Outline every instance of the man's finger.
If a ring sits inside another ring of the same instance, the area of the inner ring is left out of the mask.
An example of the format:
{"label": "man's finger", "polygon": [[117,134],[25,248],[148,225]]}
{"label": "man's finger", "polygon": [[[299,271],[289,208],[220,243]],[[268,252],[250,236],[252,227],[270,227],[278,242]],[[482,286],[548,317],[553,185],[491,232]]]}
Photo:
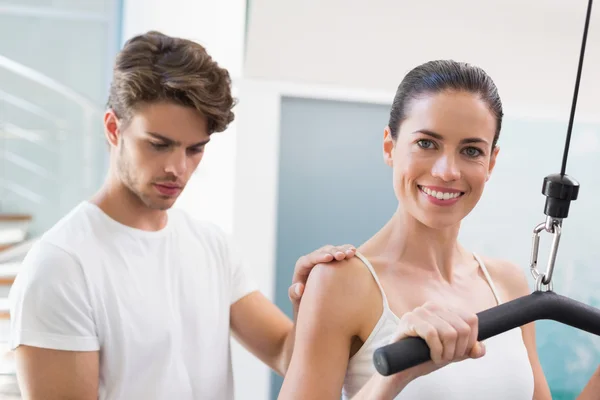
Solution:
{"label": "man's finger", "polygon": [[296,272],[301,273],[306,273],[301,269],[312,269],[316,264],[328,262],[332,261],[333,259],[340,260],[353,257],[356,253],[354,246],[347,245],[343,246],[337,247],[332,246],[327,250],[319,250],[299,258],[295,267]]}
{"label": "man's finger", "polygon": [[320,263],[327,263],[336,260],[340,261],[344,259],[351,258],[355,255],[356,249],[354,246],[347,244],[346,245],[338,246],[327,245],[307,255],[302,256],[297,260],[292,281],[294,283],[303,282],[307,279],[310,272],[314,266]]}
{"label": "man's finger", "polygon": [[318,256],[312,255],[306,255],[299,258],[295,266],[292,283],[302,282],[306,280],[310,272],[314,266],[320,263],[325,263],[329,262],[333,260],[333,256],[320,255],[320,259]]}
{"label": "man's finger", "polygon": [[351,245],[346,244],[341,246],[336,246],[331,249],[331,253],[335,258],[337,261],[352,257],[355,255],[356,251],[355,247]]}
{"label": "man's finger", "polygon": [[356,248],[352,245],[346,244],[347,245],[337,246],[327,245],[307,255],[305,255],[299,258],[296,264],[296,268],[300,267],[305,268],[309,268],[321,262],[328,262],[333,260],[334,258],[338,260],[354,256],[356,252]]}
{"label": "man's finger", "polygon": [[327,256],[329,254],[337,260],[340,260],[354,256],[356,252],[356,248],[351,245],[347,244],[340,246],[332,246],[327,249],[323,249],[319,252]]}
{"label": "man's finger", "polygon": [[304,288],[304,287],[305,286],[300,283],[296,283],[296,284],[291,285],[288,290],[288,294],[289,298],[292,302],[299,301],[302,296]]}
{"label": "man's finger", "polygon": [[340,250],[346,255],[346,258],[352,258],[356,253],[356,247],[348,244],[341,246]]}
{"label": "man's finger", "polygon": [[304,276],[307,275],[314,266],[320,263],[326,263],[334,260],[335,257],[329,252],[314,252],[310,254],[300,257],[297,262],[295,267],[295,271],[294,275],[300,275]]}
{"label": "man's finger", "polygon": [[354,256],[356,253],[356,247],[352,245],[349,244],[345,244],[347,245],[341,246],[343,251],[348,255]]}

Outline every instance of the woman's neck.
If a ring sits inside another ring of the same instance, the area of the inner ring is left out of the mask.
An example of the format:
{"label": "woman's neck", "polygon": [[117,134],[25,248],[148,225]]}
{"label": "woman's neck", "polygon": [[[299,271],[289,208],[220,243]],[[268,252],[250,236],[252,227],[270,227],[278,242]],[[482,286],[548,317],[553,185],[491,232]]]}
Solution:
{"label": "woman's neck", "polygon": [[428,227],[409,214],[399,209],[390,220],[366,245],[370,248],[377,247],[377,253],[391,260],[396,266],[399,262],[413,266],[451,283],[455,266],[463,263],[465,251],[458,242],[459,224],[441,229]]}

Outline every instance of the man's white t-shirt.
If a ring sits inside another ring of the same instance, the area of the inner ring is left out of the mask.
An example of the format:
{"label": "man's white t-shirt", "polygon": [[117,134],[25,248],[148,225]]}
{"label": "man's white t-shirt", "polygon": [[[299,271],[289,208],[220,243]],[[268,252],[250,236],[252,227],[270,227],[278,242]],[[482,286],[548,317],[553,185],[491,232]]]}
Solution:
{"label": "man's white t-shirt", "polygon": [[152,400],[233,399],[233,382],[230,352],[230,305],[257,288],[247,276],[224,233],[214,225],[194,220],[178,209],[169,210],[167,227],[157,232],[142,231],[117,223],[91,202],[82,202],[45,234],[29,252],[10,292],[11,334],[11,349],[23,345],[62,350],[83,351],[100,351],[99,399]]}

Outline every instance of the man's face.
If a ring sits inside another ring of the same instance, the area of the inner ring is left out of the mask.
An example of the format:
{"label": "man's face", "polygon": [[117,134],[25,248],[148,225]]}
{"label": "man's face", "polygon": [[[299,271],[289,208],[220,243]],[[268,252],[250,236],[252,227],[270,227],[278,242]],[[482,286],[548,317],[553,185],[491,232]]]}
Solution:
{"label": "man's face", "polygon": [[194,109],[169,103],[157,103],[147,105],[137,110],[125,128],[110,110],[105,114],[105,124],[107,137],[112,146],[112,154],[120,182],[146,206],[152,209],[163,210],[169,209],[175,202],[203,157],[204,149],[210,138],[207,127],[207,119]]}

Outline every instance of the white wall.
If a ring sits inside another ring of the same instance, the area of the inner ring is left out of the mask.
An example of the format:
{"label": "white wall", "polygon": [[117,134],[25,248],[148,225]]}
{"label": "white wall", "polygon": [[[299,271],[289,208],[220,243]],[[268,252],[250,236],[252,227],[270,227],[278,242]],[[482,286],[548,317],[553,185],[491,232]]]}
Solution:
{"label": "white wall", "polygon": [[212,56],[235,77],[241,76],[243,56],[246,10],[246,0],[221,0],[217,1],[207,0],[124,0],[123,31],[123,41],[136,34],[151,30],[158,30],[170,35],[179,36],[193,40],[204,45]]}
{"label": "white wall", "polygon": [[[413,1],[379,0],[362,1],[350,0],[306,0],[300,1],[252,0],[245,75],[250,78],[320,84],[351,88],[394,91],[403,76],[408,70],[425,61],[440,58],[451,58],[475,63],[487,70],[497,83],[502,97],[508,108],[517,108],[521,105],[555,110],[568,116],[576,73],[587,0],[485,0],[429,0]],[[600,7],[596,6],[593,11],[578,109],[585,113],[598,112],[596,97],[600,89],[600,81],[596,71],[600,71]]]}

